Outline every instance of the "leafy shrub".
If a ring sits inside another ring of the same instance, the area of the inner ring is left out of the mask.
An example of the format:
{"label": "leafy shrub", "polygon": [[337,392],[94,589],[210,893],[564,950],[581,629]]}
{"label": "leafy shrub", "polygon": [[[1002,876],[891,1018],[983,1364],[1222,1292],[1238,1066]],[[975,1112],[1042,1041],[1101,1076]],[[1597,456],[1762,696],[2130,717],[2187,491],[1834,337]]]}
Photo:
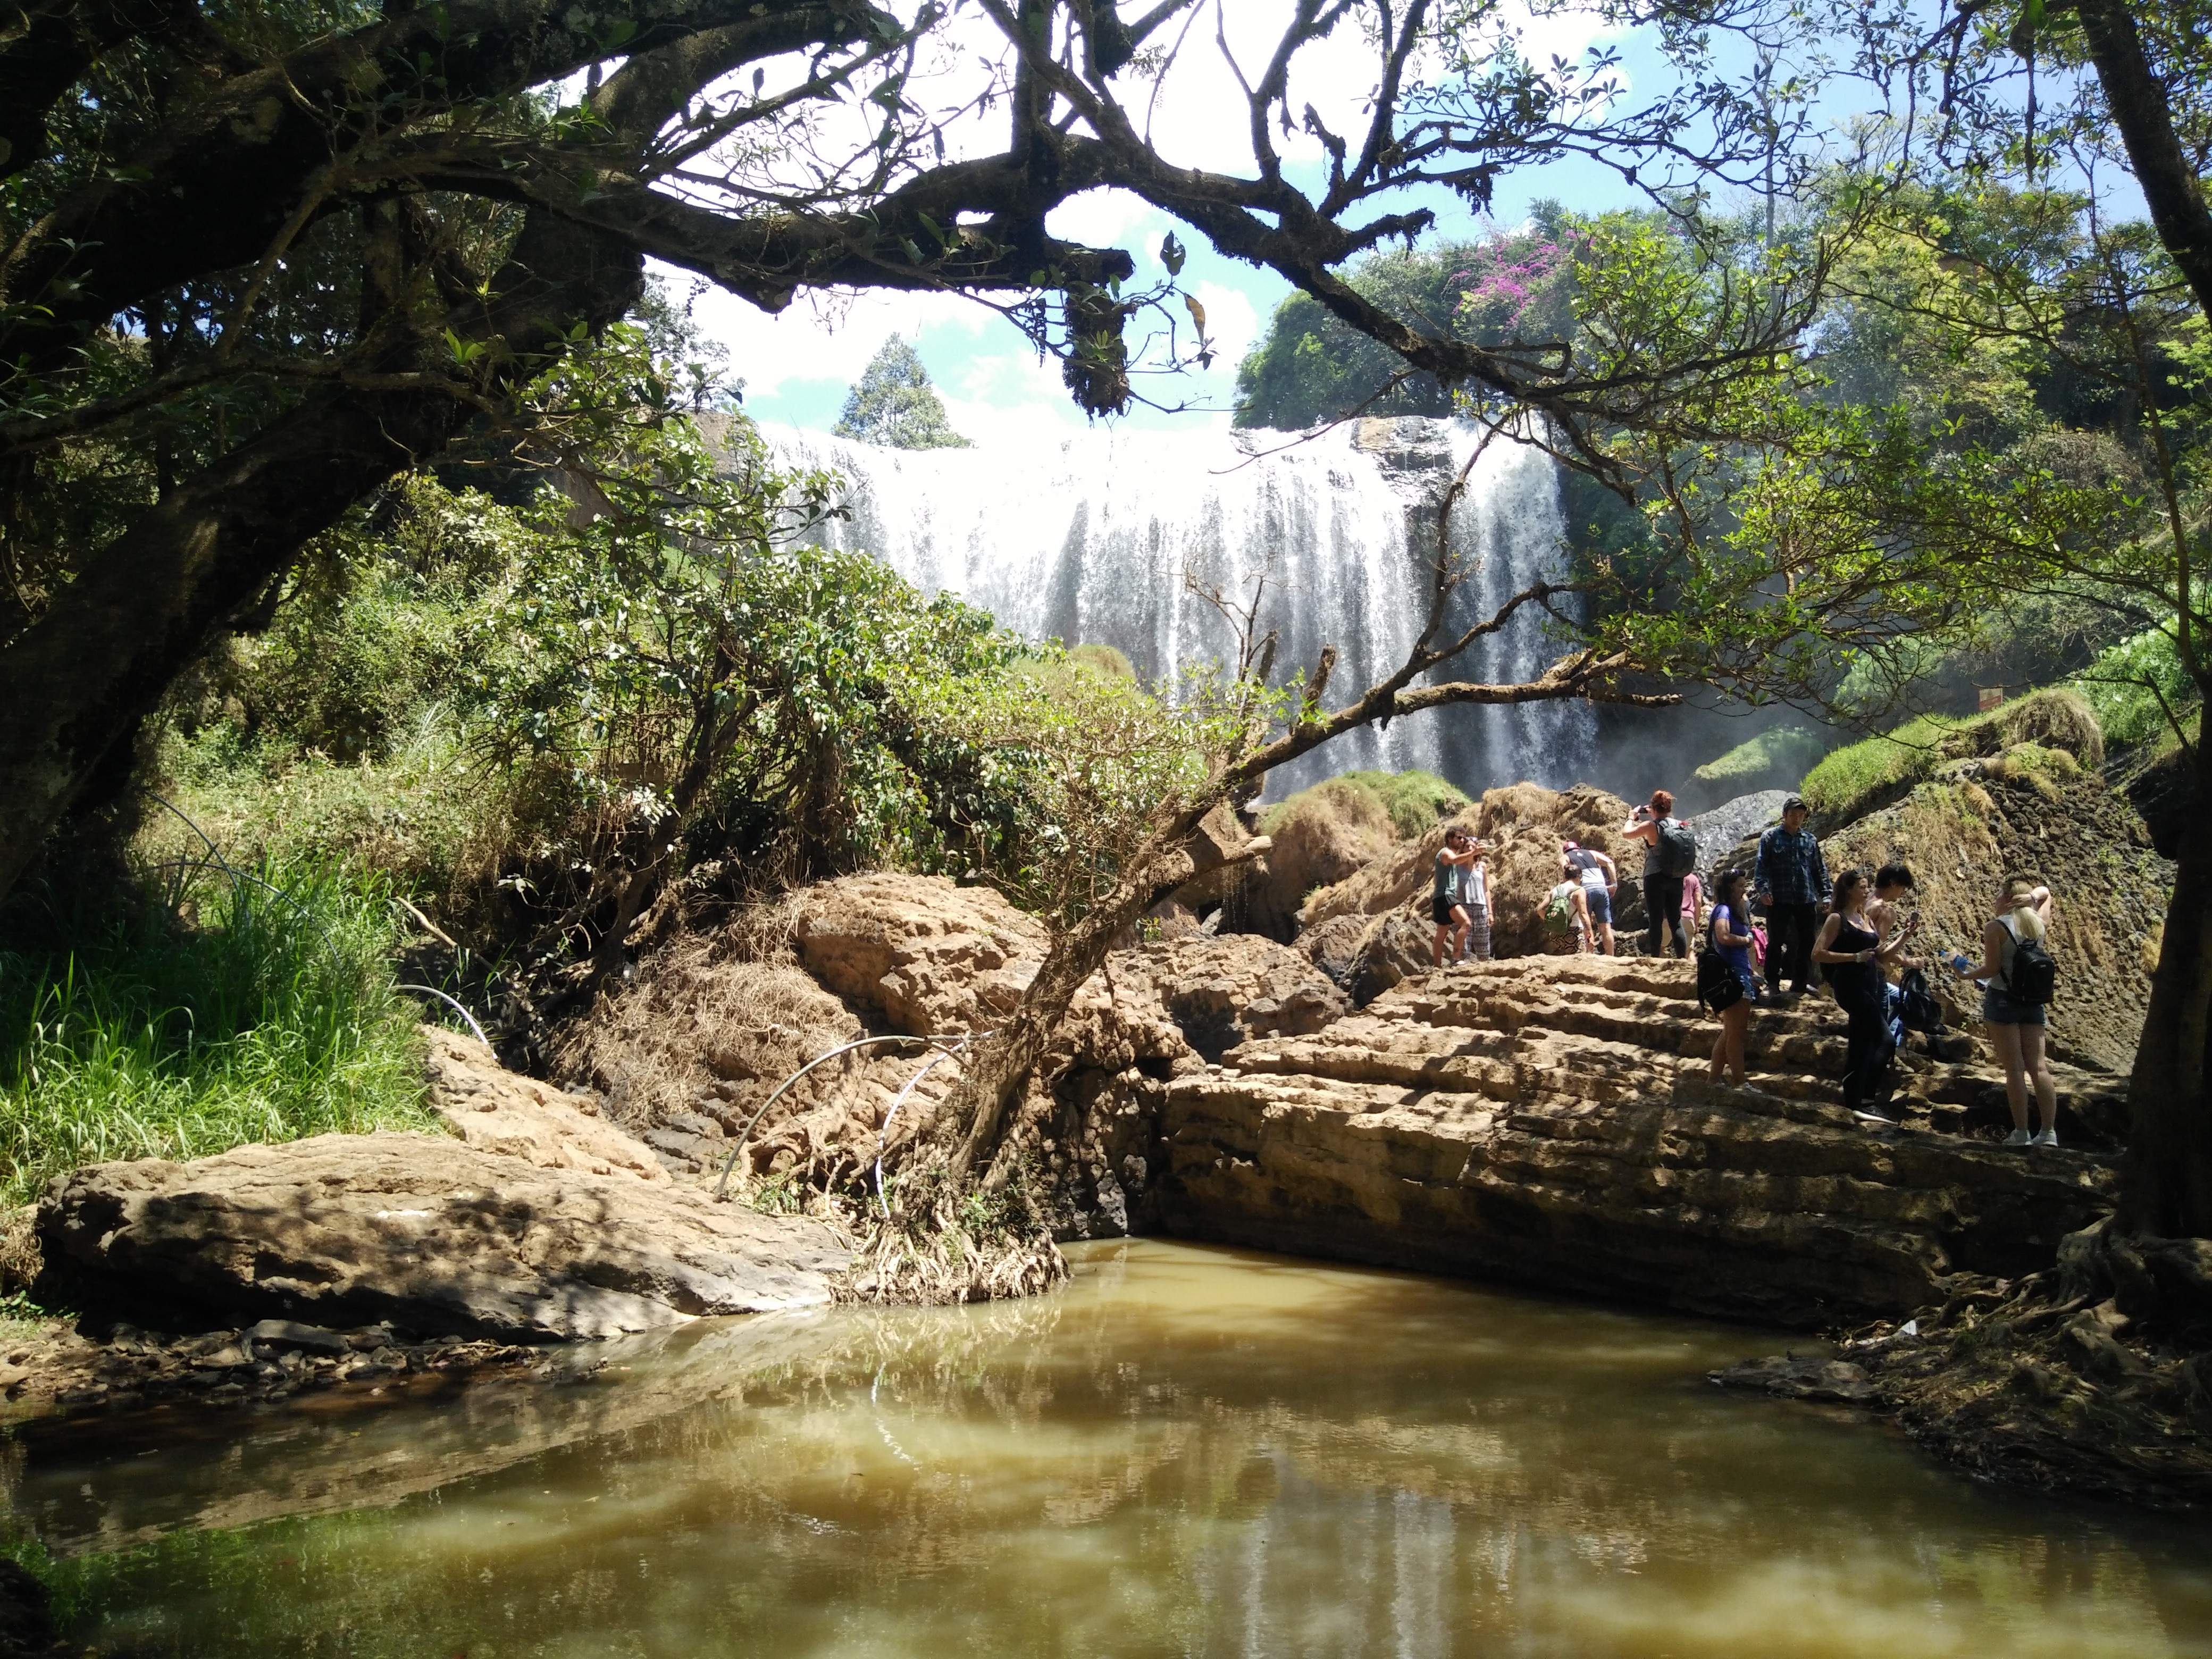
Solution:
{"label": "leafy shrub", "polygon": [[[463,733],[449,711],[434,705],[417,709],[405,735],[378,755],[349,766],[271,736],[252,741],[228,722],[167,738],[156,756],[157,788],[222,848],[235,863],[326,866],[359,878],[380,878],[418,900],[458,902],[515,831],[515,781],[468,769]],[[157,805],[138,836],[140,850],[155,860],[202,856],[205,848],[193,830]]]}
{"label": "leafy shrub", "polygon": [[2106,736],[2115,743],[2130,745],[2154,740],[2163,744],[2173,736],[2171,715],[2185,720],[2199,700],[2196,686],[2181,661],[2174,634],[2166,627],[2151,629],[2103,652],[2074,683],[2094,710]]}
{"label": "leafy shrub", "polygon": [[423,1108],[412,1015],[394,992],[386,958],[392,939],[391,912],[381,886],[304,864],[239,873],[153,871],[135,898],[108,915],[52,915],[60,902],[34,888],[11,901],[10,948],[0,952],[0,1198],[22,1203],[58,1175],[89,1161],[152,1157],[191,1158],[253,1141],[282,1141],[325,1132],[434,1126]]}

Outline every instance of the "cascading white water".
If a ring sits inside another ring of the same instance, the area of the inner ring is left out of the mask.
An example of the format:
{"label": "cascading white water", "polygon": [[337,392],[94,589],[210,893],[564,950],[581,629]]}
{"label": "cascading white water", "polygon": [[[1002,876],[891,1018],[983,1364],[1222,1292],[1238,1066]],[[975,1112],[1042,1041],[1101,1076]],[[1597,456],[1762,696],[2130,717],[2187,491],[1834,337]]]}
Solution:
{"label": "cascading white water", "polygon": [[[1474,443],[1474,433],[1427,422],[1357,422],[1295,445],[1280,434],[1095,430],[1030,446],[912,452],[859,445],[817,433],[769,427],[763,434],[787,463],[831,469],[847,479],[849,518],[824,526],[825,542],[875,554],[925,591],[952,590],[1025,635],[1118,647],[1147,680],[1173,689],[1186,673],[1234,653],[1235,634],[1193,581],[1244,603],[1264,578],[1259,628],[1278,630],[1277,675],[1302,678],[1326,643],[1340,648],[1332,690],[1347,697],[1404,659],[1425,616],[1428,545],[1413,532]],[[1345,737],[1270,782],[1270,798],[1352,767],[1429,768],[1473,792],[1520,778],[1563,787],[1587,770],[1592,725],[1587,708],[1571,706],[1431,712]],[[1481,616],[1561,559],[1562,522],[1553,462],[1539,451],[1501,439],[1483,453],[1452,522],[1452,544],[1471,568],[1456,613]],[[1528,616],[1468,653],[1448,677],[1498,680],[1527,678],[1549,660],[1540,617]],[[1409,447],[1395,441],[1408,427],[1419,441]],[[1384,441],[1363,447],[1362,431]]]}

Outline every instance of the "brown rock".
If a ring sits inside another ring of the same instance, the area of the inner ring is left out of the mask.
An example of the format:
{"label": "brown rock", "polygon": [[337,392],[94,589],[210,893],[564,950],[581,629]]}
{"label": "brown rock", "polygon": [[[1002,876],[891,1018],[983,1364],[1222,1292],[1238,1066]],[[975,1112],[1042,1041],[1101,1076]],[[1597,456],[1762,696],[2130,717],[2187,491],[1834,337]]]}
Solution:
{"label": "brown rock", "polygon": [[625,1175],[665,1185],[670,1178],[647,1146],[599,1118],[594,1103],[504,1069],[485,1045],[436,1026],[425,1025],[427,1102],[471,1148],[520,1158],[539,1168],[576,1170],[603,1176]]}
{"label": "brown rock", "polygon": [[[1115,955],[1109,964],[1117,1018],[1130,1027],[1166,1024],[1182,1039],[1154,1030],[1145,1043],[1152,1052],[1172,1057],[1182,1043],[1211,1060],[1248,1037],[1272,1035],[1304,1035],[1320,1030],[1351,1009],[1345,994],[1301,951],[1249,933],[1169,941]],[[1087,985],[1078,1010],[1104,997],[1104,975]],[[1080,1042],[1076,1051],[1079,1059],[1091,1059]]]}
{"label": "brown rock", "polygon": [[963,888],[943,878],[878,872],[828,881],[807,890],[793,927],[793,943],[806,970],[828,989],[881,1018],[891,1030],[919,1035],[975,1030],[1012,1012],[1043,957],[1048,941],[1043,924],[987,887]]}
{"label": "brown rock", "polygon": [[1293,936],[1307,894],[1347,879],[1396,848],[1399,835],[1380,800],[1371,791],[1331,779],[1297,795],[1266,821],[1273,845],[1244,884],[1243,925],[1249,930],[1285,940]]}
{"label": "brown rock", "polygon": [[[2159,934],[2171,896],[2175,867],[2136,839],[2142,822],[2131,806],[2094,777],[2055,784],[2045,779],[1995,777],[1981,762],[1969,762],[1917,788],[1898,803],[1848,825],[1822,842],[1832,872],[1856,866],[1869,872],[1895,859],[1911,866],[1917,882],[1911,903],[1923,914],[1922,943],[1928,949],[1960,949],[1978,958],[1980,936],[2001,877],[2022,872],[2050,884],[2056,896],[2051,948],[2060,964],[2057,993],[2049,1012],[2052,1054],[2118,1075],[2130,1071],[2147,1011],[2156,951],[2145,946]],[[1978,994],[1969,992],[1960,1010],[1962,1019],[1978,1023]],[[1948,975],[1929,975],[1941,988]]]}
{"label": "brown rock", "polygon": [[[2014,1275],[2051,1265],[2059,1239],[2110,1206],[2117,1175],[2109,1158],[2068,1148],[2039,1158],[1935,1127],[1960,1121],[1947,1096],[1996,1086],[1986,1068],[1909,1056],[1908,1127],[1869,1127],[1842,1109],[1826,1076],[1840,1068],[1842,1042],[1818,1004],[1756,1013],[1749,1048],[1756,1091],[1713,1086],[1704,1077],[1715,1025],[1698,1016],[1686,963],[1582,958],[1472,964],[1408,980],[1358,1013],[1309,1036],[1254,1038],[1225,1053],[1223,1069],[1169,1082],[1161,1127],[1171,1166],[1163,1212],[1170,1231],[1293,1252],[1475,1274],[1802,1327],[1901,1312],[1939,1300],[1955,1270]],[[2062,1067],[2063,1126],[2090,1081]]]}
{"label": "brown rock", "polygon": [[[1556,793],[1528,783],[1486,792],[1481,800],[1351,877],[1310,896],[1304,912],[1308,928],[1346,915],[1377,915],[1402,909],[1420,928],[1429,926],[1428,904],[1436,858],[1448,829],[1455,824],[1467,828],[1492,848],[1487,864],[1494,954],[1503,957],[1572,951],[1571,937],[1563,944],[1545,935],[1540,914],[1545,897],[1559,879],[1559,842],[1568,838],[1613,857],[1626,885],[1641,875],[1643,849],[1616,834],[1628,815],[1625,801],[1587,785]],[[1625,932],[1617,914],[1616,933]]]}
{"label": "brown rock", "polygon": [[1340,987],[1348,985],[1370,924],[1370,919],[1359,914],[1343,914],[1300,932],[1295,947]]}
{"label": "brown rock", "polygon": [[845,1266],[847,1254],[820,1224],[714,1203],[690,1189],[538,1166],[430,1135],[325,1135],[276,1146],[253,1146],[184,1164],[155,1160],[90,1165],[56,1182],[40,1204],[38,1227],[46,1264],[38,1294],[51,1304],[168,1320],[187,1306],[213,1324],[286,1317],[337,1328],[384,1321],[421,1334],[465,1334],[528,1340],[605,1336],[678,1324],[696,1316],[819,1305],[830,1300],[829,1275]]}

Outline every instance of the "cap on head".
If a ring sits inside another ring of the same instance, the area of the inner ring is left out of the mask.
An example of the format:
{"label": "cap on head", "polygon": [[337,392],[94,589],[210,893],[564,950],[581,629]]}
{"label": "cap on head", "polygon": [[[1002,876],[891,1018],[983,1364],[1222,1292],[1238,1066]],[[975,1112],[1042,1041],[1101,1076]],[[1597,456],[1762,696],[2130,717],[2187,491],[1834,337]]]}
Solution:
{"label": "cap on head", "polygon": [[1795,811],[1808,811],[1807,803],[1802,796],[1791,795],[1785,799],[1782,810],[1784,814]]}

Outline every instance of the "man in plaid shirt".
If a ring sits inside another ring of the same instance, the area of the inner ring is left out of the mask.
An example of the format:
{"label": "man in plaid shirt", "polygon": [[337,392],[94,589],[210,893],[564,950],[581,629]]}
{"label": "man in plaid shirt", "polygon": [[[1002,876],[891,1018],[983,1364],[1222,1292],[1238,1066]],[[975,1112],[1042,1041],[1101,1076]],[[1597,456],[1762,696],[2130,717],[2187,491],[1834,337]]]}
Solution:
{"label": "man in plaid shirt", "polygon": [[1818,840],[1806,826],[1808,809],[1802,799],[1793,795],[1784,804],[1781,822],[1764,833],[1759,843],[1753,884],[1757,903],[1766,912],[1768,928],[1765,971],[1770,999],[1779,1000],[1783,978],[1792,981],[1792,995],[1802,996],[1808,988],[1811,947],[1819,926],[1819,910],[1828,900],[1832,888]]}

